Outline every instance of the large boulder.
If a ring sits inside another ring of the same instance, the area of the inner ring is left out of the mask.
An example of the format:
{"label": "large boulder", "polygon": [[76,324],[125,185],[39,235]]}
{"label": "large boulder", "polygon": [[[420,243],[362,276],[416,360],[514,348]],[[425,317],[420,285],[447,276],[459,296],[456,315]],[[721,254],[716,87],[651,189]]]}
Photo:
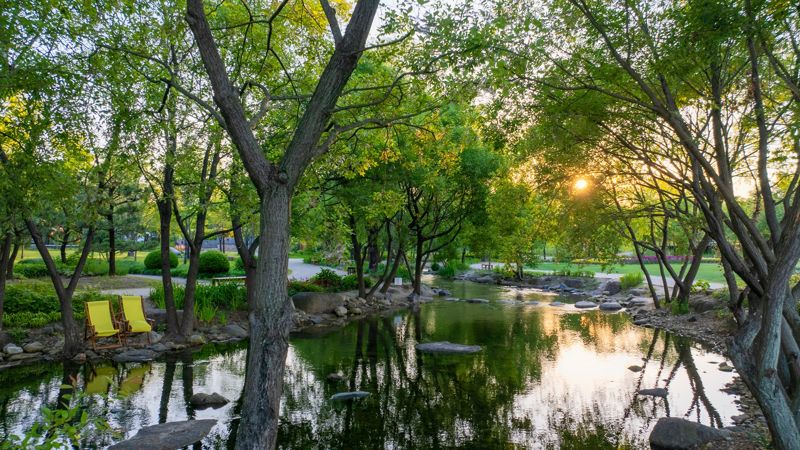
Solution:
{"label": "large boulder", "polygon": [[689,300],[689,306],[694,312],[700,313],[715,310],[724,306],[724,304],[717,300],[712,297],[704,296],[692,296]]}
{"label": "large boulder", "polygon": [[135,362],[145,362],[154,360],[158,355],[156,352],[148,349],[133,349],[117,354],[112,357],[112,360],[118,363]]}
{"label": "large boulder", "polygon": [[23,350],[27,353],[35,353],[42,352],[44,349],[44,345],[38,341],[34,341],[23,346]]}
{"label": "large boulder", "polygon": [[617,311],[621,309],[622,309],[622,305],[616,302],[608,302],[600,304],[599,308],[602,310],[607,311]]}
{"label": "large boulder", "polygon": [[480,346],[456,344],[445,341],[437,342],[424,343],[416,345],[417,350],[424,353],[437,353],[460,354],[468,354],[480,352],[482,350]]}
{"label": "large boulder", "polygon": [[619,280],[611,280],[606,283],[603,290],[608,292],[607,296],[608,295],[614,295],[620,292],[621,290],[621,284]]}
{"label": "large boulder", "polygon": [[237,324],[229,324],[222,328],[221,332],[226,334],[235,338],[242,339],[249,337],[249,332],[239,325]]}
{"label": "large boulder", "polygon": [[344,299],[342,295],[333,293],[324,293],[302,292],[294,295],[292,298],[295,308],[299,309],[308,314],[314,314],[333,313],[339,307],[344,305]]}
{"label": "large boulder", "polygon": [[166,423],[142,428],[132,438],[109,447],[109,450],[138,450],[142,449],[153,450],[173,450],[189,446],[202,440],[218,422],[213,419],[194,420]]}
{"label": "large boulder", "polygon": [[597,306],[597,304],[593,302],[584,300],[575,303],[575,307],[580,309],[593,308]]}
{"label": "large boulder", "polygon": [[23,349],[17,345],[13,343],[8,343],[10,344],[6,344],[3,348],[3,352],[9,355],[11,355],[23,353]]}
{"label": "large boulder", "polygon": [[230,402],[225,397],[217,393],[208,394],[202,393],[196,393],[191,396],[189,401],[191,405],[197,409],[205,409],[211,407],[216,409]]}
{"label": "large boulder", "polygon": [[714,428],[687,420],[681,418],[667,417],[659,419],[649,437],[651,448],[657,450],[686,450],[700,448],[706,448],[707,445],[730,438],[731,432],[727,430]]}

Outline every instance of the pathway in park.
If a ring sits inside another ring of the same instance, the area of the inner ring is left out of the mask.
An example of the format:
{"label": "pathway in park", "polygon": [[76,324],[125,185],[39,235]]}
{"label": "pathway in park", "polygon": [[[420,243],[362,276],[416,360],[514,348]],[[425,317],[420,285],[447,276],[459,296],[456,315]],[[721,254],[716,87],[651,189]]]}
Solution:
{"label": "pathway in park", "polygon": [[[594,274],[595,278],[600,278],[616,280],[620,279],[624,275],[619,273],[611,273],[597,272]],[[713,282],[709,282],[709,288],[715,290],[725,288],[724,283]],[[652,276],[654,286],[664,287],[662,281],[659,276]],[[552,274],[553,270],[543,270],[535,269],[530,271],[546,274]],[[470,268],[474,270],[481,270],[481,263],[470,264]],[[667,283],[670,288],[674,285],[674,280],[671,278],[667,278]],[[494,266],[503,267],[504,263],[492,263]]]}
{"label": "pathway in park", "polygon": [[[317,265],[304,263],[301,258],[290,258],[288,265],[290,272],[289,277],[298,280],[307,280],[321,271],[325,267]],[[119,289],[102,290],[101,292],[105,294],[120,295],[134,295],[146,297],[150,295],[151,288],[123,288]],[[129,274],[127,277],[161,281],[161,276],[155,275]],[[173,284],[179,286],[185,286],[187,279],[180,277],[172,277]],[[327,268],[341,275],[346,275],[346,272],[333,268]],[[198,284],[210,284],[210,280],[198,280]]]}

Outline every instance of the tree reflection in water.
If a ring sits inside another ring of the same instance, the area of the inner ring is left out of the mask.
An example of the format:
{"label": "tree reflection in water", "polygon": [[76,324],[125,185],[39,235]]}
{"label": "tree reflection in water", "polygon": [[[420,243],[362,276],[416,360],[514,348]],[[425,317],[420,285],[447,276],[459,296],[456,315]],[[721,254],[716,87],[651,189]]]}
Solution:
{"label": "tree reflection in water", "polygon": [[[425,448],[448,447],[479,448],[565,448],[588,449],[643,447],[651,427],[660,416],[675,415],[715,426],[725,425],[736,412],[733,398],[719,391],[732,376],[712,369],[711,361],[721,358],[667,333],[633,327],[624,315],[595,312],[574,313],[547,307],[521,307],[443,302],[425,305],[419,310],[368,319],[319,335],[293,335],[288,356],[279,440],[280,448]],[[153,364],[108,364],[84,367],[77,373],[78,386],[89,394],[84,406],[89,415],[104,418],[130,436],[141,426],[191,418],[215,418],[220,421],[205,442],[205,448],[233,448],[246,361],[244,345],[205,348],[197,354],[174,355]],[[76,373],[74,368],[31,368],[0,376],[0,431],[11,433],[36,420],[40,407],[57,405],[62,381]],[[484,350],[476,355],[427,355],[415,351],[417,342],[442,341],[481,345]],[[218,392],[233,401],[221,409],[196,411],[188,403],[193,392]],[[363,390],[372,395],[357,401],[335,403],[328,400],[336,392]],[[668,400],[635,395],[639,388],[668,387]],[[327,380],[328,373],[341,372],[345,378],[337,383]],[[626,369],[634,363],[644,368],[637,374]]]}

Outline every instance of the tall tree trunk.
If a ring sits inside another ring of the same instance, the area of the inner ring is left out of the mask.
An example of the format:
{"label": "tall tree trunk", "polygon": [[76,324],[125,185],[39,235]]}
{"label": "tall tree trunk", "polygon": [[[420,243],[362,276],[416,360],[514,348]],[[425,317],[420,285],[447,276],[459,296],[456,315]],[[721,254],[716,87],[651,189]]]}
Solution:
{"label": "tall tree trunk", "polygon": [[422,234],[418,230],[415,248],[415,259],[412,289],[413,294],[421,295],[421,280],[424,255],[424,242]]}
{"label": "tall tree trunk", "polygon": [[256,264],[255,251],[257,247],[258,238],[255,240],[251,246],[247,245],[244,238],[240,216],[234,212],[231,217],[235,245],[243,266],[245,273],[245,285],[247,293],[247,300],[249,309],[252,310],[254,305],[255,285],[254,285],[256,269]]}
{"label": "tall tree trunk", "polygon": [[108,230],[107,228],[109,243],[108,261],[109,265],[108,276],[116,276],[116,230],[114,220],[114,215],[113,204],[110,207],[110,213],[106,216],[108,224]]}
{"label": "tall tree trunk", "polygon": [[250,314],[250,347],[248,351],[248,375],[245,381],[242,414],[236,448],[244,449],[259,448],[269,449],[276,447],[280,400],[283,390],[283,377],[288,346],[288,335],[292,324],[293,306],[287,292],[290,205],[291,197],[286,186],[278,184],[261,202],[261,211],[259,246],[261,256],[257,259],[257,269],[254,282],[255,291],[254,306]]}
{"label": "tall tree trunk", "polygon": [[14,279],[14,272],[13,274],[14,267],[21,245],[19,241],[15,240],[9,259],[8,265],[6,271],[6,279]]}
{"label": "tall tree trunk", "polygon": [[196,289],[199,271],[200,252],[199,249],[202,248],[202,239],[198,246],[196,241],[191,247],[189,259],[189,264],[184,291],[184,296],[183,313],[181,321],[181,334],[185,337],[190,336],[194,329],[195,316],[194,311]]}
{"label": "tall tree trunk", "polygon": [[361,244],[358,239],[357,226],[355,217],[351,214],[349,217],[349,222],[351,230],[350,234],[351,240],[352,253],[356,268],[357,282],[358,296],[362,298],[366,297],[366,291],[364,283],[364,252],[362,251]]}
{"label": "tall tree trunk", "polygon": [[160,237],[161,269],[162,285],[166,311],[166,334],[168,338],[175,339],[179,337],[180,333],[177,316],[171,272],[170,259],[170,230],[172,210],[169,198],[161,198],[156,201],[160,220]]}
{"label": "tall tree trunk", "polygon": [[379,249],[377,239],[373,239],[368,242],[368,257],[369,259],[368,268],[370,272],[376,270],[380,262],[381,258],[380,250]]}
{"label": "tall tree trunk", "polygon": [[0,243],[0,332],[3,328],[3,318],[5,294],[7,275],[7,270],[10,260],[11,249],[13,245],[13,236],[11,233],[7,233],[4,238]]}

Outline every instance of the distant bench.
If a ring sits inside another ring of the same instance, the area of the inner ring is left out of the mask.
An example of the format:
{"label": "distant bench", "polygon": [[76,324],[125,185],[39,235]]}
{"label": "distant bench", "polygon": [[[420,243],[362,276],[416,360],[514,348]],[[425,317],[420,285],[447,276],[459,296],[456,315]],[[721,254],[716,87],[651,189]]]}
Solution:
{"label": "distant bench", "polygon": [[492,270],[493,266],[492,263],[481,263],[481,269],[484,270]]}
{"label": "distant bench", "polygon": [[212,278],[212,286],[215,286],[226,283],[237,283],[246,281],[246,276],[233,276],[231,277],[220,277]]}

